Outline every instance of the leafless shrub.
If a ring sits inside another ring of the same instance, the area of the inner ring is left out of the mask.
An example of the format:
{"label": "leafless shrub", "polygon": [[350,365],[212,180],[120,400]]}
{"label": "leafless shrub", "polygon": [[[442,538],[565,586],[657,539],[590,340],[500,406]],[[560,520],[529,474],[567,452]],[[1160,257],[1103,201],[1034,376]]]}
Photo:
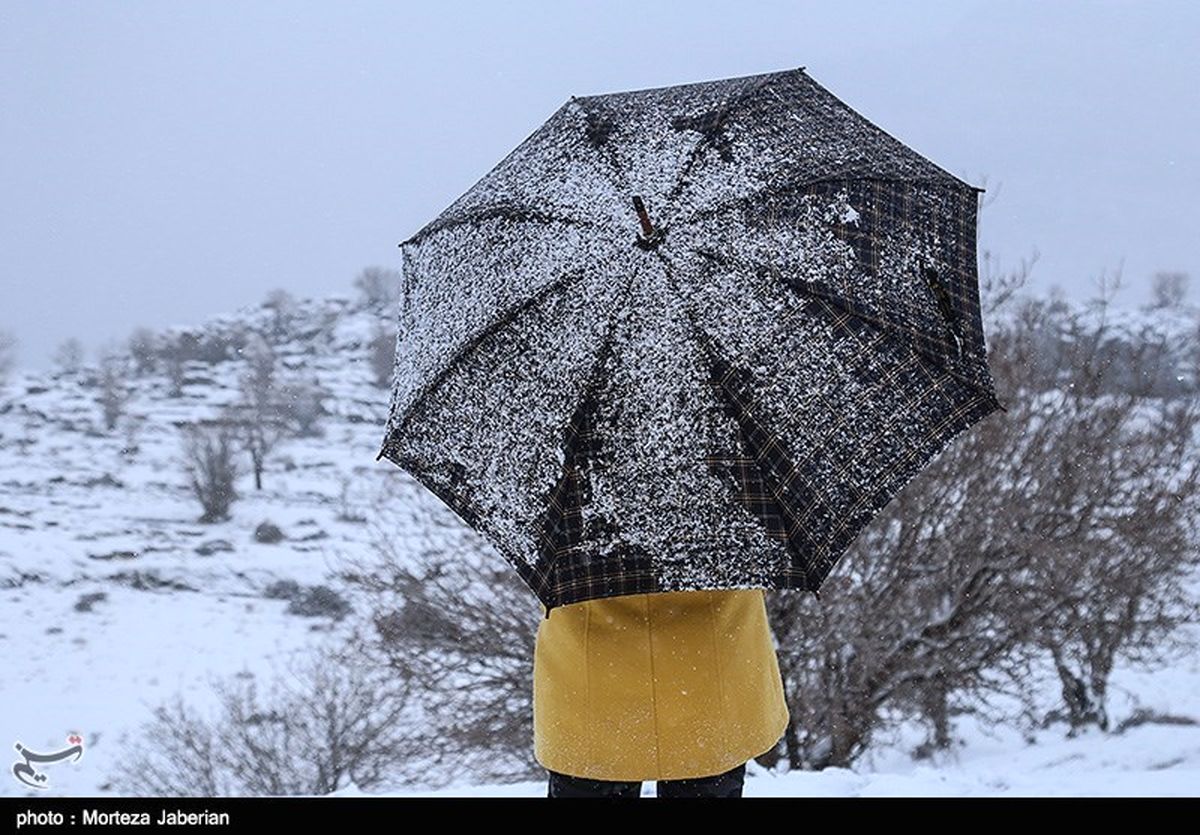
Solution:
{"label": "leafless shrub", "polygon": [[951,716],[964,712],[987,713],[986,694],[1015,686],[1024,677],[1023,648],[1031,627],[1027,620],[1010,616],[1020,599],[1016,582],[1029,557],[976,538],[986,530],[957,531],[959,520],[970,513],[968,489],[955,496],[950,456],[946,454],[913,482],[856,541],[822,591],[820,601],[786,591],[768,595],[791,717],[783,742],[784,752],[793,768],[847,767],[867,749],[891,708],[929,720],[931,747],[945,747],[951,743]]}
{"label": "leafless shrub", "polygon": [[169,384],[168,393],[170,397],[177,398],[182,396],[184,383],[186,376],[185,363],[181,354],[172,348],[166,348],[163,357],[164,371]]}
{"label": "leafless shrub", "polygon": [[1105,314],[1119,281],[1104,284],[1087,313],[1033,320],[1038,330],[1062,332],[1070,383],[1031,400],[1022,475],[1028,488],[1020,515],[1009,519],[1038,538],[1037,558],[1027,605],[1042,613],[1034,643],[1050,655],[1062,687],[1062,716],[1073,730],[1088,724],[1109,728],[1106,700],[1108,680],[1117,662],[1155,667],[1189,646],[1178,626],[1196,620],[1196,605],[1186,585],[1200,564],[1193,523],[1200,493],[1200,400],[1194,397],[1161,397],[1154,394],[1155,368],[1164,349],[1152,334],[1139,334],[1118,368],[1107,349],[1114,337]]}
{"label": "leafless shrub", "polygon": [[1116,726],[1113,731],[1114,734],[1121,734],[1133,728],[1150,724],[1189,727],[1198,725],[1200,722],[1195,717],[1166,713],[1144,708],[1138,708]]}
{"label": "leafless shrub", "polygon": [[1037,671],[1048,663],[1062,682],[1062,715],[1073,729],[1090,722],[1106,728],[1105,693],[1115,662],[1160,664],[1184,645],[1178,626],[1196,615],[1183,583],[1198,565],[1191,520],[1198,498],[1197,430],[1200,425],[1196,398],[1157,398],[1138,386],[1140,357],[1154,357],[1157,348],[1146,334],[1122,357],[1131,371],[1117,384],[1102,307],[1109,302],[1103,291],[1086,312],[1057,299],[1043,300],[1009,296],[1014,316],[990,331],[992,366],[1007,412],[994,414],[954,441],[880,513],[849,549],[817,601],[785,592],[769,596],[792,717],[782,752],[794,767],[846,766],[864,751],[888,717],[921,717],[931,729],[925,751],[952,744],[952,717],[968,711],[994,722],[1021,715],[1035,722]]}
{"label": "leafless shrub", "polygon": [[1151,310],[1176,307],[1181,307],[1186,297],[1190,281],[1190,277],[1187,273],[1179,271],[1159,271],[1152,277],[1151,298],[1147,308]]}
{"label": "leafless shrub", "polygon": [[128,340],[127,346],[129,354],[133,360],[135,369],[138,374],[146,374],[154,371],[158,364],[160,353],[159,336],[151,329],[144,327],[138,327],[133,331]]}
{"label": "leafless shrub", "polygon": [[396,337],[394,332],[383,328],[378,328],[372,336],[368,346],[370,365],[375,383],[382,388],[389,388],[393,379],[396,345]]}
{"label": "leafless shrub", "polygon": [[540,611],[535,598],[501,557],[458,524],[437,530],[437,537],[424,542],[395,542],[395,525],[376,525],[369,556],[351,559],[344,575],[365,600],[368,616],[356,632],[355,643],[368,655],[410,683],[423,715],[418,736],[431,759],[425,779],[468,772],[482,779],[518,779],[544,774],[532,756],[532,652]]}
{"label": "leafless shrub", "polygon": [[55,365],[61,372],[74,373],[81,369],[85,356],[84,346],[78,338],[70,337],[59,344],[53,355],[52,360]]}
{"label": "leafless shrub", "polygon": [[239,381],[239,399],[225,406],[222,412],[223,419],[234,427],[239,445],[250,457],[256,489],[262,489],[267,459],[290,432],[302,437],[318,435],[318,423],[325,414],[324,403],[327,393],[315,379],[311,381],[298,379],[280,382],[277,371],[278,362],[274,348],[260,334],[251,334],[241,352],[246,363]]}
{"label": "leafless shrub", "polygon": [[299,379],[288,381],[280,387],[276,403],[277,412],[282,420],[286,421],[299,437],[311,437],[320,435],[321,431],[319,425],[322,418],[328,413],[323,405],[329,394],[314,377],[312,380]]}
{"label": "leafless shrub", "polygon": [[222,418],[229,426],[238,446],[249,456],[256,490],[263,489],[263,477],[268,459],[284,435],[283,427],[273,414],[264,414],[258,411],[254,401],[241,400],[227,405],[222,411]]}
{"label": "leafless shrub", "polygon": [[101,408],[106,428],[111,431],[116,428],[118,421],[124,413],[127,405],[133,396],[133,391],[128,384],[128,364],[126,355],[109,350],[103,354],[99,363],[99,385],[98,402]]}
{"label": "leafless shrub", "polygon": [[158,346],[158,353],[165,358],[171,356],[181,363],[193,361],[211,365],[234,358],[236,349],[242,343],[229,333],[202,329],[189,329],[165,335],[154,341]]}
{"label": "leafless shrub", "polygon": [[268,293],[263,303],[263,307],[271,311],[271,332],[273,337],[277,342],[286,339],[291,333],[297,311],[297,304],[295,299],[287,290],[280,288],[275,288]]}
{"label": "leafless shrub", "polygon": [[260,333],[250,333],[240,351],[245,363],[245,367],[239,379],[242,393],[245,397],[256,397],[267,403],[273,395],[276,383],[278,361],[274,348]]}
{"label": "leafless shrub", "polygon": [[213,421],[180,426],[183,432],[185,462],[191,490],[203,508],[202,522],[216,522],[228,518],[230,508],[238,496],[235,485],[238,472],[234,458],[235,440],[235,428],[223,421]]}
{"label": "leafless shrub", "polygon": [[140,451],[139,437],[149,420],[143,416],[129,416],[123,421],[121,454],[128,461],[132,461]]}
{"label": "leafless shrub", "polygon": [[368,789],[382,784],[414,754],[406,729],[407,683],[394,675],[380,676],[351,656],[329,650],[319,650],[261,689],[248,674],[214,683],[218,706],[210,715],[187,703],[180,694],[158,708],[131,747],[112,783],[124,794],[146,796],[260,796],[323,795],[353,785]]}

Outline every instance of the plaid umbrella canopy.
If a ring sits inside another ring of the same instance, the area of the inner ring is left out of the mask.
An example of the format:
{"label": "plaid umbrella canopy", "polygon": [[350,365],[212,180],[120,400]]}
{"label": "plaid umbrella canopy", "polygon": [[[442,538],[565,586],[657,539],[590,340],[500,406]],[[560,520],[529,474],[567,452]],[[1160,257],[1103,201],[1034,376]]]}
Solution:
{"label": "plaid umbrella canopy", "polygon": [[982,331],[976,261],[977,188],[950,174],[862,117],[800,69],[725,80],[570,99],[483,178],[402,246],[403,280],[390,411],[380,454],[412,475],[494,545],[549,610],[558,605],[622,594],[708,588],[792,588],[817,592],[842,553],[891,498],[957,436],[999,408]]}

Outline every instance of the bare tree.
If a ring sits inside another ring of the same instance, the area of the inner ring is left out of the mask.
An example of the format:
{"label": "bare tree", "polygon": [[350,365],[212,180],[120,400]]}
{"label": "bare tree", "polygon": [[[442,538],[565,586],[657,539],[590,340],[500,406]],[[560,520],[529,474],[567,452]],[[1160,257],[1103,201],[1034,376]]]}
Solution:
{"label": "bare tree", "polygon": [[1109,677],[1118,661],[1153,666],[1188,646],[1177,627],[1196,618],[1196,605],[1185,585],[1200,563],[1191,522],[1200,502],[1200,402],[1194,397],[1158,397],[1153,394],[1154,376],[1147,371],[1160,361],[1164,346],[1144,332],[1126,355],[1119,386],[1110,379],[1118,371],[1107,349],[1113,340],[1107,311],[1120,276],[1091,301],[1088,313],[1032,318],[1037,333],[1059,332],[1070,382],[1034,400],[1026,441],[1034,445],[1024,459],[1023,474],[1028,493],[1022,518],[1012,520],[1037,534],[1040,546],[1026,601],[1043,614],[1036,632],[1036,643],[1050,655],[1062,687],[1062,716],[1073,730],[1089,724],[1109,728],[1106,700]]}
{"label": "bare tree", "polygon": [[219,420],[182,425],[184,444],[185,464],[191,489],[204,510],[200,522],[217,522],[228,518],[230,508],[238,496],[235,486],[238,471],[234,457],[237,429],[226,422]]}
{"label": "bare tree", "polygon": [[1010,308],[1014,303],[1018,295],[1028,286],[1029,278],[1040,257],[1039,251],[1035,248],[1029,256],[1022,258],[1014,268],[1003,268],[997,258],[987,249],[982,254],[981,259],[983,266],[979,273],[979,280],[981,311],[985,320],[998,313]]}
{"label": "bare tree", "polygon": [[145,374],[154,371],[157,365],[160,350],[158,334],[146,327],[138,327],[133,331],[128,340],[127,349],[135,364],[135,370],[140,374]]}
{"label": "bare tree", "polygon": [[0,330],[0,384],[4,383],[15,365],[18,343],[15,335],[8,331]]}
{"label": "bare tree", "polygon": [[241,351],[246,364],[239,381],[240,399],[225,408],[223,415],[236,429],[240,445],[250,456],[257,490],[262,488],[266,460],[291,429],[301,436],[318,435],[318,422],[326,414],[324,403],[327,393],[315,379],[280,382],[277,372],[277,359],[274,349],[261,335],[254,334]]}
{"label": "bare tree", "polygon": [[397,337],[392,331],[379,327],[374,332],[368,345],[370,365],[375,383],[382,388],[389,388],[393,378]]}
{"label": "bare tree", "polygon": [[376,266],[370,266],[363,269],[355,279],[354,284],[365,306],[380,313],[388,312],[399,300],[402,275],[397,270]]}
{"label": "bare tree", "polygon": [[164,352],[163,360],[165,373],[169,384],[168,393],[170,397],[177,398],[182,396],[184,383],[186,379],[186,369],[184,360],[180,352],[172,348],[166,348]]}
{"label": "bare tree", "polygon": [[272,312],[271,328],[273,337],[278,341],[285,339],[290,333],[295,319],[297,306],[295,298],[286,290],[281,288],[277,288],[269,291],[262,305]]}
{"label": "bare tree", "polygon": [[60,371],[70,373],[78,372],[81,368],[85,357],[85,349],[79,338],[71,337],[59,343],[51,359]]}
{"label": "bare tree", "polygon": [[118,422],[133,396],[133,390],[128,383],[128,363],[125,355],[111,348],[103,353],[99,362],[99,388],[98,401],[101,407],[106,428],[111,431],[116,428]]}
{"label": "bare tree", "polygon": [[324,795],[351,785],[367,789],[383,783],[421,758],[409,739],[407,682],[393,675],[384,675],[337,649],[319,649],[261,688],[248,673],[214,682],[217,706],[214,716],[192,706],[179,695],[159,706],[130,748],[128,759],[114,775],[114,782],[124,794],[147,796],[255,796]]}
{"label": "bare tree", "polygon": [[1020,600],[1016,581],[1029,557],[1020,551],[1008,552],[994,542],[982,541],[977,551],[968,547],[986,533],[986,525],[959,526],[972,510],[966,506],[968,489],[956,489],[952,474],[966,459],[966,449],[940,460],[890,504],[884,518],[863,532],[825,585],[819,601],[791,592],[773,592],[768,597],[791,715],[782,745],[792,768],[847,767],[867,749],[890,709],[929,719],[931,734],[927,749],[951,744],[951,716],[965,711],[988,714],[981,697],[995,690],[1013,689],[1021,679],[1027,655],[1021,651],[1032,627],[1028,619],[1010,617]]}
{"label": "bare tree", "polygon": [[240,400],[226,408],[224,416],[234,427],[240,445],[250,456],[256,489],[262,489],[266,459],[284,436],[285,425],[279,413],[275,353],[269,343],[256,333],[251,338],[243,351],[246,367],[240,378]]}
{"label": "bare tree", "polygon": [[319,424],[322,418],[328,413],[324,405],[328,393],[314,376],[311,380],[299,379],[291,380],[280,387],[277,402],[277,413],[292,425],[297,435],[301,437],[312,437],[320,434]]}
{"label": "bare tree", "polygon": [[1181,307],[1187,295],[1190,279],[1187,273],[1179,271],[1159,271],[1152,277],[1151,296],[1150,301],[1146,307],[1150,310]]}
{"label": "bare tree", "polygon": [[263,490],[263,477],[268,459],[284,437],[285,427],[272,412],[260,411],[258,402],[252,399],[243,399],[225,406],[222,410],[221,418],[229,425],[238,445],[249,455],[256,490]]}

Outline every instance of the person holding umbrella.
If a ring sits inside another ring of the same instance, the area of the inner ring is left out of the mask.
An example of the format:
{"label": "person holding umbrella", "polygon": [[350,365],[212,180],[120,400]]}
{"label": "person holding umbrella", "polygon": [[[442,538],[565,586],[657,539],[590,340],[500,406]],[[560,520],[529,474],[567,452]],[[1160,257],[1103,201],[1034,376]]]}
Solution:
{"label": "person holding umbrella", "polygon": [[549,772],[548,796],[638,796],[641,781],[656,780],[660,796],[740,797],[746,762],[776,746],[790,719],[765,608],[765,589],[818,591],[843,553],[884,506],[954,438],[999,409],[983,335],[976,258],[977,188],[949,173],[865,119],[800,69],[599,96],[573,97],[468,191],[402,245],[404,270],[391,406],[381,451],[487,538],[543,606],[534,657],[534,755]]}
{"label": "person holding umbrella", "polygon": [[627,595],[585,601],[560,607],[539,624],[534,659],[534,756],[549,771],[548,797],[639,797],[642,781],[657,781],[657,797],[741,797],[747,760],[773,749],[786,728],[789,716],[761,589],[705,590]]}

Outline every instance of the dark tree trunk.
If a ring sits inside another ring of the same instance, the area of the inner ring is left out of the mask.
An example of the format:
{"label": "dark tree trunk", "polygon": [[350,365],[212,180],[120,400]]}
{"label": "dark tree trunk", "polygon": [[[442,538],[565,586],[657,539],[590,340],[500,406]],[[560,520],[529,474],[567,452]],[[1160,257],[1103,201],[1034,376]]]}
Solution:
{"label": "dark tree trunk", "polygon": [[793,717],[787,724],[784,737],[786,752],[790,768],[794,770],[798,770],[804,768],[804,759],[799,737],[796,721]]}
{"label": "dark tree trunk", "polygon": [[1105,731],[1110,727],[1105,704],[1106,694],[1106,681],[1084,674],[1077,674],[1061,661],[1056,659],[1056,667],[1061,682],[1063,701],[1066,711],[1066,718],[1073,734],[1089,725],[1094,725]]}
{"label": "dark tree trunk", "polygon": [[949,702],[946,681],[943,675],[937,675],[928,684],[923,694],[924,708],[930,727],[930,737],[925,746],[928,751],[949,749],[952,741],[949,714]]}

